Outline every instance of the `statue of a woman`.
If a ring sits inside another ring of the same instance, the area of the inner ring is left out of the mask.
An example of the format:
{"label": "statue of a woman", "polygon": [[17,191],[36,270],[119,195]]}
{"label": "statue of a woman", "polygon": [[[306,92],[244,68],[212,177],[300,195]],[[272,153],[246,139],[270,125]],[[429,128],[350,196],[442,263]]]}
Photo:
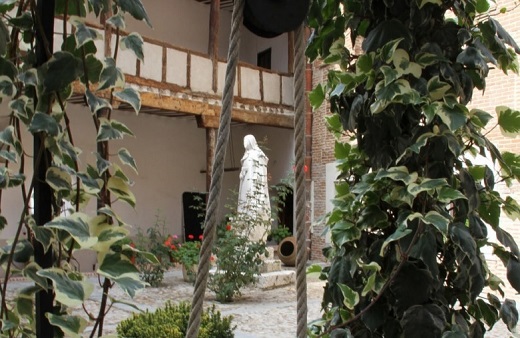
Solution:
{"label": "statue of a woman", "polygon": [[258,146],[254,135],[246,135],[244,138],[244,144],[245,152],[242,158],[241,163],[239,194],[237,211],[239,218],[251,223],[252,227],[250,235],[251,240],[265,240],[267,231],[270,227],[271,215],[271,209],[269,197],[268,179],[267,170],[268,158]]}

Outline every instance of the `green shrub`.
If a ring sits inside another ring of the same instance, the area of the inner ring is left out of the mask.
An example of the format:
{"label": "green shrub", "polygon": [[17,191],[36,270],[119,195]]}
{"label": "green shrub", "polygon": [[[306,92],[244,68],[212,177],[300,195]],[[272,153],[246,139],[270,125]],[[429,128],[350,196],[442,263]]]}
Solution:
{"label": "green shrub", "polygon": [[[130,338],[184,338],[186,333],[187,329],[191,306],[185,302],[175,305],[168,301],[164,308],[157,309],[155,312],[147,312],[131,315],[133,316],[119,323],[117,330],[118,336]],[[210,308],[204,310],[201,320],[201,326],[199,330],[198,338],[227,338],[234,337],[233,330],[236,328],[231,326],[232,316],[222,317],[220,311],[216,310],[214,305]]]}

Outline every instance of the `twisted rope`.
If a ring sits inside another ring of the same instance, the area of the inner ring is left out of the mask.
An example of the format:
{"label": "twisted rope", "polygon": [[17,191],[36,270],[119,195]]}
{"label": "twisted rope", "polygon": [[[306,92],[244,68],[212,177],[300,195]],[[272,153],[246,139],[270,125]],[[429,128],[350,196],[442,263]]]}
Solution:
{"label": "twisted rope", "polygon": [[207,284],[210,266],[210,258],[216,235],[217,218],[217,212],[219,205],[224,169],[224,164],[226,152],[230,131],[231,118],[233,99],[233,89],[235,81],[240,41],[240,33],[239,29],[243,18],[243,11],[245,0],[234,0],[228,57],[222,103],[222,108],[218,133],[215,156],[212,171],[212,176],[206,213],[204,232],[204,239],[201,246],[199,263],[194,292],[192,300],[192,305],[186,338],[196,338],[198,335],[203,307],[203,300]]}
{"label": "twisted rope", "polygon": [[303,338],[307,337],[307,292],[306,269],[307,257],[306,238],[307,234],[305,220],[306,203],[304,163],[305,149],[305,105],[304,98],[305,62],[303,34],[304,30],[303,25],[300,25],[295,32],[294,43],[295,47],[294,68],[294,100],[295,122],[294,134],[295,142],[295,152],[296,170],[295,179],[296,201],[296,232],[297,248],[296,267],[297,315],[297,338]]}

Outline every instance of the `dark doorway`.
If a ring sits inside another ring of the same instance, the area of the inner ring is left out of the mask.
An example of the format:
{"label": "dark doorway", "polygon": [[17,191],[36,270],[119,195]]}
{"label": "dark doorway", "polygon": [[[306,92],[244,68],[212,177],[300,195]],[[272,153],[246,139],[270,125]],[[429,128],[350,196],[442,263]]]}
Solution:
{"label": "dark doorway", "polygon": [[199,238],[203,233],[203,225],[205,217],[206,203],[206,199],[207,193],[193,192],[184,192],[182,196],[183,210],[184,232],[184,241],[199,240]]}
{"label": "dark doorway", "polygon": [[278,192],[283,191],[283,194],[280,194],[279,198],[278,207],[278,222],[279,226],[283,226],[287,228],[293,235],[294,218],[293,220],[294,210],[294,202],[293,189],[289,186],[284,184],[280,184],[276,189]]}
{"label": "dark doorway", "polygon": [[271,48],[269,48],[257,54],[257,66],[260,67],[267,69],[271,69]]}

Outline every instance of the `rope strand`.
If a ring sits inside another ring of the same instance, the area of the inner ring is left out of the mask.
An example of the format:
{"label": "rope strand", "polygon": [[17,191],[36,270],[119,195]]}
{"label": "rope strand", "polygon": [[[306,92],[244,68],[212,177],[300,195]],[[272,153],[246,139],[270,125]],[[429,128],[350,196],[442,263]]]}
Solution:
{"label": "rope strand", "polygon": [[233,10],[229,49],[222,103],[222,108],[218,133],[215,156],[212,171],[212,177],[210,187],[209,196],[205,219],[204,236],[201,247],[198,270],[192,302],[192,307],[189,320],[186,338],[197,338],[203,309],[203,301],[208,279],[210,264],[210,258],[216,235],[217,218],[224,170],[224,164],[227,146],[229,139],[232,110],[233,100],[233,91],[236,75],[236,70],[238,59],[240,40],[240,25],[243,19],[243,10],[245,0],[235,0]]}
{"label": "rope strand", "polygon": [[295,47],[294,68],[294,95],[295,127],[294,131],[295,143],[295,152],[296,170],[295,179],[296,201],[296,234],[297,246],[296,269],[297,313],[297,338],[303,338],[307,337],[307,285],[306,274],[307,252],[306,242],[307,232],[305,221],[306,203],[304,161],[305,163],[305,104],[304,97],[305,89],[304,85],[305,75],[305,68],[304,41],[303,37],[304,29],[302,23],[295,32],[294,43]]}

